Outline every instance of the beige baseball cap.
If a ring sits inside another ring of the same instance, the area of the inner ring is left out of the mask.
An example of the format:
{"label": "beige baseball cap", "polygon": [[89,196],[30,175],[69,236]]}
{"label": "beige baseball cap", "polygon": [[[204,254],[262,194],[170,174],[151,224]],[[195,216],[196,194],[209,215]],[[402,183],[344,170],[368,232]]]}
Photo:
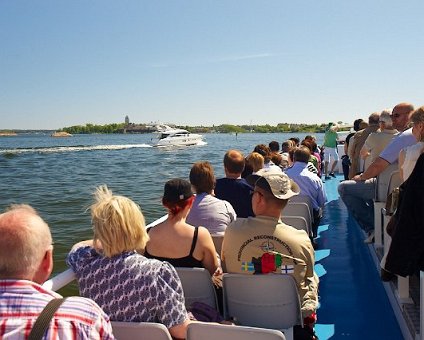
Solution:
{"label": "beige baseball cap", "polygon": [[299,194],[300,190],[299,186],[283,172],[277,170],[261,169],[256,174],[248,176],[247,180],[249,184],[253,186],[253,187],[257,186],[264,190],[269,192],[273,194],[277,199],[281,199],[283,200],[288,199]]}

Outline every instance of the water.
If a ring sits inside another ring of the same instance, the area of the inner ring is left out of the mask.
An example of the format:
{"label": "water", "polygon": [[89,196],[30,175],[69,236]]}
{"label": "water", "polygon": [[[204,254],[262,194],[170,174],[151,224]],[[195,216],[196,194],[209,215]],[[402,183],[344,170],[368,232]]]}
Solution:
{"label": "water", "polygon": [[[214,166],[216,178],[224,176],[222,162],[225,152],[232,148],[240,150],[246,154],[252,151],[255,145],[275,140],[281,142],[293,136],[302,138],[307,134],[251,134],[206,134],[205,136],[206,145],[190,147],[168,149],[151,147],[152,134],[126,135],[77,135],[73,137],[60,139],[44,135],[26,135],[0,138],[0,212],[12,203],[28,203],[37,209],[50,226],[55,244],[54,257],[54,273],[62,272],[66,267],[64,258],[74,243],[92,237],[92,233],[88,208],[92,202],[92,193],[97,185],[106,184],[114,193],[130,197],[140,205],[148,223],[164,215],[165,211],[161,204],[161,198],[164,182],[175,177],[188,178],[191,165],[196,161],[207,160]],[[318,143],[322,143],[323,135],[317,133]]]}

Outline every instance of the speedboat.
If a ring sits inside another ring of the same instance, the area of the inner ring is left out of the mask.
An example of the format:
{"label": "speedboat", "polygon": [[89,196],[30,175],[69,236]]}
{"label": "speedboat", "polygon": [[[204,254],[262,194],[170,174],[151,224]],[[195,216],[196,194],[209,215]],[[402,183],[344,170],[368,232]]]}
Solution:
{"label": "speedboat", "polygon": [[158,131],[158,140],[155,145],[156,146],[164,147],[165,146],[186,146],[197,145],[202,142],[203,136],[199,134],[195,134],[183,129],[175,129],[168,126],[164,126],[164,128]]}

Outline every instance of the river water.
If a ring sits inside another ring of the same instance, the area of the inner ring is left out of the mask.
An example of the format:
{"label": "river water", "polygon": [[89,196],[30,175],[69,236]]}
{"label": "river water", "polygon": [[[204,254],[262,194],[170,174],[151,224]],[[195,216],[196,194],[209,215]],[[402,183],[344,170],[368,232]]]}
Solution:
{"label": "river water", "polygon": [[[92,202],[92,192],[97,185],[106,184],[114,193],[130,197],[140,205],[148,223],[164,215],[165,211],[161,204],[161,198],[164,182],[175,177],[188,178],[191,165],[196,161],[207,160],[214,166],[216,178],[222,177],[224,173],[222,163],[225,152],[231,148],[238,149],[247,155],[259,143],[267,144],[273,140],[281,142],[293,136],[302,138],[307,134],[261,134],[250,133],[237,135],[227,134],[205,134],[205,145],[180,148],[161,148],[151,147],[153,134],[121,135],[79,135],[69,138],[55,138],[45,135],[22,135],[0,138],[0,212],[12,203],[28,203],[37,209],[50,226],[55,244],[54,257],[54,274],[66,269],[65,256],[73,244],[81,240],[90,238],[92,233],[88,208]],[[318,143],[322,144],[323,134],[317,134]]]}

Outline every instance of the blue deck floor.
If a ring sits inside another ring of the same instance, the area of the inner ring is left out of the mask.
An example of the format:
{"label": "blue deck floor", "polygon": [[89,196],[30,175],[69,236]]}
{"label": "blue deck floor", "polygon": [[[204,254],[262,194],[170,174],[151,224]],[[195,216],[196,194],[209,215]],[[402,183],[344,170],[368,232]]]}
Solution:
{"label": "blue deck floor", "polygon": [[324,214],[319,230],[316,255],[316,270],[320,278],[320,305],[316,330],[320,340],[329,339],[404,339],[376,269],[367,245],[363,243],[363,234],[355,220],[348,213],[337,192],[337,186],[342,178],[339,176],[335,179],[327,180],[325,185],[328,201],[325,207]]}

